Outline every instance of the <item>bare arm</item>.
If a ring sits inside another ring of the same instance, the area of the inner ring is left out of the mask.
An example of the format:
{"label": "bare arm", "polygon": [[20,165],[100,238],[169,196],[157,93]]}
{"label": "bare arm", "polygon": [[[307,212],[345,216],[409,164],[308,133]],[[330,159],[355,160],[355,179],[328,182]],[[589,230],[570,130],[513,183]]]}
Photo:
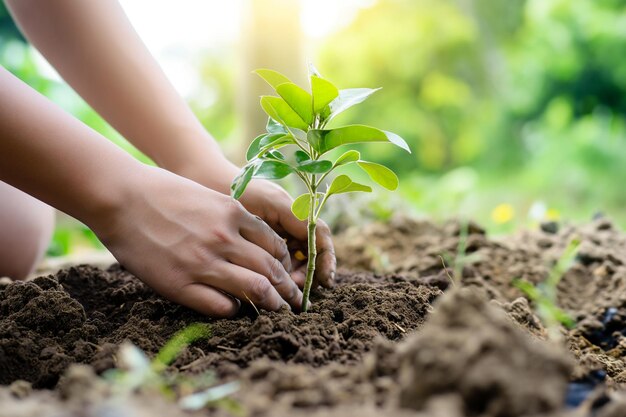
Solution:
{"label": "bare arm", "polygon": [[96,225],[98,219],[107,217],[109,213],[116,210],[116,206],[127,198],[125,194],[141,174],[141,165],[123,151],[40,96],[0,66],[0,179],[71,215],[84,222]]}
{"label": "bare arm", "polygon": [[[207,133],[169,82],[134,30],[117,1],[39,0],[7,0],[7,4],[27,38],[35,45],[73,88],[125,137],[162,167],[227,195],[231,181],[239,169],[227,160],[212,137]],[[256,181],[248,190],[242,200],[243,205],[251,212],[261,217],[275,230],[289,235],[302,244],[306,244],[306,225],[295,218],[290,211],[291,199],[281,188],[268,182]],[[318,238],[318,279],[326,287],[332,284],[335,268],[334,250],[329,230],[325,224],[320,223]],[[304,262],[293,273],[294,280],[302,285],[304,277]]]}
{"label": "bare arm", "polygon": [[52,0],[8,0],[7,5],[25,35],[42,53],[76,91],[119,132],[162,167],[179,174],[200,155],[212,157],[211,163],[215,168],[215,177],[229,177],[214,183],[212,188],[227,193],[230,181],[237,172],[237,168],[226,160],[214,139],[207,133],[181,97],[175,90],[136,33],[118,2],[114,0],[98,1]]}
{"label": "bare arm", "polygon": [[302,295],[287,272],[291,267],[286,245],[269,226],[252,215],[231,198],[159,168],[148,167],[138,162],[104,138],[64,112],[0,67],[0,179],[66,212],[90,226],[121,263],[162,295],[205,314],[227,316],[236,313],[238,304],[233,297],[244,300],[249,299],[266,309],[275,310],[288,302],[295,308],[300,307]]}

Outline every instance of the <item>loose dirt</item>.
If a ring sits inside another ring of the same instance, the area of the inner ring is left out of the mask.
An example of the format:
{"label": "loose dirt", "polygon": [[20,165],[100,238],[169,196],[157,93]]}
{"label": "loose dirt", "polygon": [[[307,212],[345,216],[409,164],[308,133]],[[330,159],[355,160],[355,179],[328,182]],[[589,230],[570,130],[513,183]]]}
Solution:
{"label": "loose dirt", "polygon": [[[218,381],[240,381],[241,389],[233,397],[249,416],[439,416],[444,417],[483,416],[487,417],[626,416],[626,399],[620,394],[626,381],[626,235],[602,218],[581,227],[546,224],[539,229],[497,239],[487,237],[479,225],[451,222],[441,225],[399,218],[388,224],[375,224],[345,232],[335,240],[340,268],[336,288],[314,290],[310,314],[294,314],[288,310],[258,313],[247,305],[234,320],[211,320],[161,298],[117,264],[105,270],[83,265],[29,281],[0,284],[0,385],[0,416],[189,415],[152,393],[138,393],[119,399],[97,375],[116,366],[118,345],[127,340],[153,356],[175,332],[194,322],[210,323],[212,335],[186,348],[168,371],[180,374],[214,373]],[[573,237],[582,241],[575,263],[565,274],[557,290],[558,304],[577,322],[573,329],[558,328],[556,340],[548,340],[548,332],[534,313],[533,306],[511,282],[522,278],[536,284],[542,282]],[[221,407],[202,411],[196,415],[231,415]]]}

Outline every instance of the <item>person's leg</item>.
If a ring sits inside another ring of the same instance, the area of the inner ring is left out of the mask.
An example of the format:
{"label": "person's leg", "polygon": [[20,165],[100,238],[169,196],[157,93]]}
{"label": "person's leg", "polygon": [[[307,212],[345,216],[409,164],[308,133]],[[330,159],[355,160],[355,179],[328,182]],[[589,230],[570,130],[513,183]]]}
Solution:
{"label": "person's leg", "polygon": [[25,279],[35,268],[42,258],[49,243],[54,227],[54,211],[50,206],[7,184],[0,181],[0,277],[7,276],[13,279]]}

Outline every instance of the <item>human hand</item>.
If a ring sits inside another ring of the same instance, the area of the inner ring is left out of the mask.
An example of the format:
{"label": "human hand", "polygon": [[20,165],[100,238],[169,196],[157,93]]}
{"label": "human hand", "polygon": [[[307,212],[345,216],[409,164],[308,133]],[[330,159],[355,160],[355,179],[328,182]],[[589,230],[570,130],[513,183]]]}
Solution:
{"label": "human hand", "polygon": [[[298,220],[291,211],[292,199],[286,191],[276,184],[269,181],[256,179],[250,182],[240,200],[244,207],[253,214],[260,217],[264,221],[277,233],[287,240],[293,269],[291,275],[294,281],[302,288],[306,277],[306,259],[297,259],[295,253],[299,250],[303,254],[307,254],[307,226],[306,222]],[[204,149],[189,153],[188,163],[174,170],[179,174],[211,189],[229,195],[231,182],[241,170],[221,155]],[[317,248],[316,271],[314,279],[314,286],[319,285],[330,287],[335,283],[336,261],[334,248],[329,227],[322,220],[318,220],[316,231],[316,242]]]}
{"label": "human hand", "polygon": [[[265,180],[253,180],[248,186],[240,201],[248,211],[260,217],[280,235],[287,239],[293,269],[290,275],[301,289],[304,285],[306,274],[306,258],[294,255],[299,251],[301,255],[307,255],[307,226],[306,222],[298,220],[291,211],[292,199],[286,191],[276,184]],[[317,254],[316,263],[316,271],[314,279],[314,286],[321,285],[328,288],[334,284],[336,269],[336,258],[330,230],[325,222],[318,220],[316,231]]]}
{"label": "human hand", "polygon": [[274,311],[287,304],[296,309],[301,308],[302,294],[287,272],[291,270],[291,262],[286,243],[264,222],[246,210],[241,204],[230,197],[158,168],[146,167],[146,171],[127,195],[128,200],[110,215],[89,224],[107,247],[124,267],[166,298],[208,315],[222,317],[235,315],[240,301],[248,301],[260,308]]}

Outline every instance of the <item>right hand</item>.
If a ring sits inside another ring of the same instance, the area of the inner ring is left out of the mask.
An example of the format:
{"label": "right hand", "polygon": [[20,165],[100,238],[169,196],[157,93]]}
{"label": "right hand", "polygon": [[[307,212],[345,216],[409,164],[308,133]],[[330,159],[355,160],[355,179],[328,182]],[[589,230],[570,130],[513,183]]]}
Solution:
{"label": "right hand", "polygon": [[128,201],[91,226],[104,244],[123,266],[164,297],[205,314],[216,317],[231,317],[239,310],[239,300],[252,303],[257,307],[269,310],[277,310],[285,304],[299,310],[303,295],[289,275],[291,269],[290,256],[285,242],[262,220],[246,211],[240,203],[230,197],[158,168],[147,167],[141,178],[128,194]]}

